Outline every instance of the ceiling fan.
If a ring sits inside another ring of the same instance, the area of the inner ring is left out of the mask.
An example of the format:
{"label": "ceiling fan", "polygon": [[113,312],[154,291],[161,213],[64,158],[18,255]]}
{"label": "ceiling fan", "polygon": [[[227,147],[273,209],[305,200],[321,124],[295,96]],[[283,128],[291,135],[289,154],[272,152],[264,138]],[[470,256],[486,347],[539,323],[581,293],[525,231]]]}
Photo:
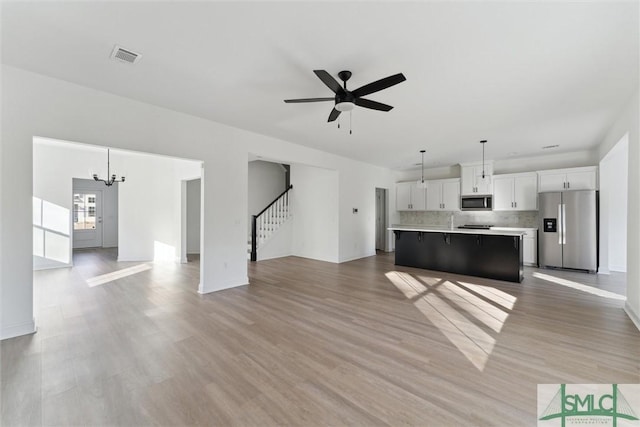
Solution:
{"label": "ceiling fan", "polygon": [[323,83],[335,93],[335,97],[316,98],[294,99],[283,100],[286,103],[302,103],[313,102],[334,101],[335,104],[328,118],[328,123],[337,119],[341,112],[351,111],[355,105],[366,108],[382,111],[390,111],[393,107],[389,105],[363,98],[362,97],[382,90],[407,80],[402,73],[397,74],[381,79],[360,87],[352,91],[347,90],[347,82],[353,74],[349,71],[342,71],[338,73],[338,77],[343,81],[343,86],[337,81],[325,70],[314,70],[314,72]]}

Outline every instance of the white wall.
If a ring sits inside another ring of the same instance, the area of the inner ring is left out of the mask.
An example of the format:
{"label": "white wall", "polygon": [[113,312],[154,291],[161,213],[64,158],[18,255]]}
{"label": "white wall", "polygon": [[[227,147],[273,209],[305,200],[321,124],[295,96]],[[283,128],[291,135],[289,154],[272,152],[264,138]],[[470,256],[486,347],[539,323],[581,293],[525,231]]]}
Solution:
{"label": "white wall", "polygon": [[292,217],[278,228],[277,232],[273,234],[257,248],[257,259],[258,261],[294,255],[293,250],[293,238],[294,218]]}
{"label": "white wall", "polygon": [[[77,178],[91,176],[92,171],[102,172],[95,167],[104,165],[106,170],[106,158],[104,150],[93,147],[87,147],[82,150],[75,150],[75,155],[70,156],[69,148],[71,144],[60,144],[40,138],[33,138],[31,142],[24,142],[33,147],[33,176],[28,179],[32,181],[33,207],[33,269],[39,269],[70,266],[72,262],[72,202],[73,178]],[[39,223],[37,212],[40,207],[42,211],[42,221],[49,221],[48,225]],[[44,248],[38,246],[44,241]]]}
{"label": "white wall", "polygon": [[611,271],[626,272],[627,258],[627,207],[628,179],[628,134],[625,134],[621,140],[610,150],[600,162],[599,170],[600,194],[600,267],[599,272],[604,273]]}
{"label": "white wall", "polygon": [[294,255],[309,258],[332,262],[339,262],[338,216],[338,171],[295,164],[291,164],[291,181],[294,186],[291,192],[290,204],[293,217],[293,239],[292,246]]}
{"label": "white wall", "polygon": [[200,162],[131,152],[112,152],[112,164],[118,164],[126,173],[126,182],[120,185],[119,192],[119,238],[118,261],[148,261],[152,260],[169,261],[179,261],[181,252],[181,181],[199,175],[201,168]]}
{"label": "white wall", "polygon": [[250,161],[248,165],[248,212],[250,216],[257,214],[286,189],[286,177],[284,167],[278,163],[257,160],[255,161]]}
{"label": "white wall", "polygon": [[[23,238],[32,234],[32,140],[34,135],[203,161],[202,185],[205,189],[202,205],[204,227],[201,257],[201,281],[199,292],[210,292],[248,283],[246,258],[248,229],[245,219],[248,209],[247,201],[248,159],[249,153],[288,164],[297,163],[338,170],[338,200],[359,199],[361,193],[371,192],[365,210],[375,212],[374,187],[391,188],[390,200],[395,200],[394,178],[389,170],[206,120],[3,65],[2,70],[2,165],[0,179],[2,218],[0,281],[1,301],[0,325],[2,338],[24,334],[34,330],[32,271],[32,240]],[[370,240],[372,252],[374,247],[375,224],[372,219],[371,225],[339,236],[338,261],[360,255],[352,248]],[[358,178],[344,186],[342,171],[350,171],[345,177],[359,174]],[[341,209],[338,221],[346,221],[351,213]],[[368,217],[360,216],[358,221],[367,221]]]}
{"label": "white wall", "polygon": [[187,210],[186,212],[187,222],[186,238],[187,254],[200,254],[201,206],[201,179],[196,179],[187,181]]}
{"label": "white wall", "polygon": [[[103,242],[102,247],[109,248],[118,247],[118,191],[119,183],[115,183],[111,186],[107,186],[101,182],[97,182],[92,179],[73,178],[73,191],[80,190],[90,191],[93,190],[98,190],[102,192],[102,220]],[[36,175],[38,175],[38,170],[34,168],[34,187],[36,180]],[[36,148],[34,145],[34,162],[36,155]]]}
{"label": "white wall", "polygon": [[621,111],[620,115],[605,136],[599,148],[599,155],[601,160],[623,136],[628,132],[628,178],[627,201],[628,205],[627,214],[627,301],[625,305],[625,310],[640,330],[640,220],[640,175],[640,133],[640,96],[637,90]]}
{"label": "white wall", "polygon": [[[172,258],[179,257],[181,240],[180,215],[180,179],[196,176],[200,173],[200,162],[123,151],[111,150],[111,172],[126,176],[126,182],[119,185],[118,203],[104,204],[118,210],[117,214],[108,210],[102,212],[105,219],[105,246],[118,244],[118,259],[122,261],[144,261],[170,258],[171,247],[176,253]],[[33,151],[34,167],[33,181],[34,197],[55,205],[54,209],[60,210],[64,215],[71,231],[72,225],[72,193],[74,178],[89,176],[96,172],[101,178],[106,176],[106,151],[101,147],[35,138]],[[35,269],[71,265],[72,239],[65,240],[68,258],[66,263],[34,255],[34,265]],[[75,180],[90,189],[109,189],[102,182]],[[118,223],[114,223],[113,218],[118,218]]]}

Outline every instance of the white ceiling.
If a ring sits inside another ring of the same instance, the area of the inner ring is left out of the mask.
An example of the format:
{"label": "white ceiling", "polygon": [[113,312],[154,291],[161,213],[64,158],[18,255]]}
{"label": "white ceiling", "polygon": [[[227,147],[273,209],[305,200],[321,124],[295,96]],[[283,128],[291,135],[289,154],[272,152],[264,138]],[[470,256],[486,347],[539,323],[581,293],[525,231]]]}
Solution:
{"label": "white ceiling", "polygon": [[[6,64],[371,163],[397,169],[410,167],[420,160],[419,149],[427,149],[427,166],[447,165],[480,159],[479,139],[488,139],[487,159],[550,154],[541,146],[560,144],[557,153],[594,148],[638,85],[639,17],[637,1],[615,2],[264,2],[240,2],[19,2],[2,4],[2,62]],[[367,97],[396,107],[387,113],[356,108],[353,113],[353,135],[348,135],[348,114],[343,114],[342,129],[326,122],[332,103],[284,104],[282,99],[332,96],[328,88],[312,73],[313,69],[325,69],[335,76],[342,69],[352,70],[351,89],[401,71],[408,81]],[[122,64],[108,58],[115,44],[144,54],[137,65]]]}

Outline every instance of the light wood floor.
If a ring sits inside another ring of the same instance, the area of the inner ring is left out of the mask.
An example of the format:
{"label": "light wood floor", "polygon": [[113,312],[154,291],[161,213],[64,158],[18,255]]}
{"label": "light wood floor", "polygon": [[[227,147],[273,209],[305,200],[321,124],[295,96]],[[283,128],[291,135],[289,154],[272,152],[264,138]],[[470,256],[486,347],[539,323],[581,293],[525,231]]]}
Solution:
{"label": "light wood floor", "polygon": [[[522,285],[393,266],[393,254],[385,254],[339,265],[292,257],[250,264],[251,285],[202,296],[197,294],[198,260],[185,265],[116,263],[113,250],[76,252],[74,269],[35,272],[35,286],[38,333],[1,342],[2,425],[179,425],[300,426],[329,425],[512,426],[536,424],[536,386],[540,383],[640,383],[640,333],[622,310],[623,301],[611,297],[624,292],[624,275],[600,276],[528,268]],[[564,285],[587,285],[586,290],[607,291],[598,295]],[[116,271],[115,281],[101,283],[112,277],[96,277]]]}

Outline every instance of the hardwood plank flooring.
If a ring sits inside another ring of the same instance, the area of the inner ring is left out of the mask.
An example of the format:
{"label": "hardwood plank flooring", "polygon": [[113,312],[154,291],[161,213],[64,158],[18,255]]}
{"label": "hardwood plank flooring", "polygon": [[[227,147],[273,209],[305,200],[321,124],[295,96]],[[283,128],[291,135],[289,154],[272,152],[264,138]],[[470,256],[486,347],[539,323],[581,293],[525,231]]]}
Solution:
{"label": "hardwood plank flooring", "polygon": [[383,254],[339,265],[294,257],[249,263],[250,285],[206,295],[197,294],[199,259],[186,264],[117,263],[114,250],[77,251],[72,269],[41,271],[34,274],[38,334],[3,341],[0,345],[2,425],[135,425],[308,426],[327,425],[512,426],[536,424],[536,386],[541,383],[640,383],[640,333],[622,310],[626,277],[622,273],[605,276],[527,268],[524,283],[517,284],[394,266],[392,254]]}

